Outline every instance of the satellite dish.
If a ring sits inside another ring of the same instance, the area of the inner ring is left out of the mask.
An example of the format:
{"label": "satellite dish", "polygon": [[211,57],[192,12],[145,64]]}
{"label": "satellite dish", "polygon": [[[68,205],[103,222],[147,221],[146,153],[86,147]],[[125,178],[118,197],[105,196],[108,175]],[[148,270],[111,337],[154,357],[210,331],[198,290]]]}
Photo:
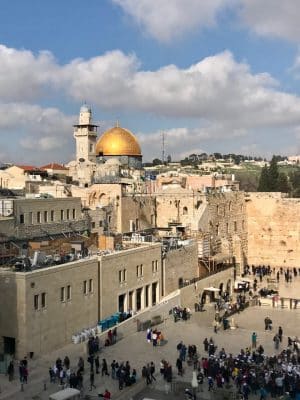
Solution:
{"label": "satellite dish", "polygon": [[80,158],[79,161],[80,162],[84,162],[86,160],[84,158]]}

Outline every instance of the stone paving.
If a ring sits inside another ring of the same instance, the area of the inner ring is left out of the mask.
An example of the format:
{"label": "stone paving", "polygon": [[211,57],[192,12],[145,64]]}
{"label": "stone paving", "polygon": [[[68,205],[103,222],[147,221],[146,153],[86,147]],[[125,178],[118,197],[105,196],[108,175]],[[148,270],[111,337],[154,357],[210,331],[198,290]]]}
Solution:
{"label": "stone paving", "polygon": [[[159,361],[163,358],[172,363],[174,372],[177,355],[176,347],[179,341],[183,340],[186,345],[196,344],[201,356],[205,355],[202,343],[205,337],[213,337],[219,349],[223,346],[227,352],[237,353],[242,348],[249,347],[252,332],[256,330],[258,337],[258,344],[262,343],[267,354],[274,354],[273,333],[264,331],[264,318],[268,315],[273,321],[273,330],[277,330],[280,324],[283,328],[284,337],[282,346],[286,348],[287,336],[300,335],[300,309],[293,310],[285,309],[276,309],[269,307],[252,307],[234,316],[235,321],[238,327],[234,330],[220,330],[218,334],[213,333],[212,321],[214,314],[213,305],[207,305],[204,312],[193,313],[191,319],[185,322],[181,321],[175,323],[171,317],[158,326],[166,338],[166,344],[155,348],[146,341],[145,332],[137,332],[127,337],[122,338],[116,345],[102,349],[100,353],[100,360],[105,357],[109,366],[113,358],[120,362],[129,360],[132,368],[136,368],[140,378],[141,367],[147,362],[154,361],[158,371]],[[89,392],[89,372],[87,367],[85,346],[72,344],[52,354],[38,359],[29,361],[29,383],[24,386],[24,392],[20,391],[17,363],[15,368],[16,374],[14,382],[9,382],[6,376],[0,376],[0,399],[48,399],[49,395],[59,390],[58,384],[49,384],[48,366],[53,365],[57,357],[64,358],[67,354],[71,361],[71,367],[75,369],[80,355],[84,357],[86,364],[86,370],[84,380],[84,393],[94,396],[104,391],[106,387],[112,392],[114,398],[119,392],[117,382],[108,377],[103,377],[95,374],[95,383],[97,388]],[[162,394],[165,390],[165,384],[159,376],[155,387],[146,390],[145,397],[149,397],[149,392],[153,393],[152,398],[176,399],[176,395],[168,396]],[[189,383],[192,377],[192,371],[191,367],[185,367],[185,374],[184,379]],[[296,294],[299,287],[300,277],[290,285]],[[201,394],[201,398],[208,398],[206,391]],[[155,393],[160,393],[162,397],[154,397]],[[127,397],[124,388],[125,398],[131,399],[131,395]],[[141,395],[132,398],[139,400]],[[46,381],[46,390],[43,389]]]}

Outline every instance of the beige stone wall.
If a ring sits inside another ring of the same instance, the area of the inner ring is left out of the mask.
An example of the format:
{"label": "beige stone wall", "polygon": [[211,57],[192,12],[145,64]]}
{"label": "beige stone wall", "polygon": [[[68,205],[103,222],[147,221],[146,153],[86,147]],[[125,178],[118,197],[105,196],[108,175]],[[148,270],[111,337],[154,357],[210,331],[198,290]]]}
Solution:
{"label": "beige stone wall", "polygon": [[[88,327],[95,326],[98,320],[98,265],[97,258],[62,265],[24,273],[1,273],[0,286],[0,297],[1,301],[0,316],[0,336],[16,337],[17,356],[21,357],[31,351],[38,355],[48,353],[70,342],[73,334]],[[91,293],[83,294],[83,281],[93,279],[93,288]],[[39,295],[39,307],[35,311],[34,304],[34,295]],[[46,307],[41,306],[41,293],[46,293]],[[71,285],[71,299],[67,299],[67,285]],[[61,301],[61,287],[65,287],[65,301]]]}
{"label": "beige stone wall", "polygon": [[[148,229],[155,226],[155,200],[153,197],[141,196],[127,196],[121,198],[121,213],[122,223],[121,230],[118,232],[124,233],[129,232],[135,230],[141,230]],[[134,227],[136,229],[131,229]]]}
{"label": "beige stone wall", "polygon": [[284,266],[289,267],[300,267],[300,248],[299,244],[300,236],[300,222],[299,218],[300,212],[300,199],[295,199],[283,198],[280,193],[252,193],[247,195],[246,200],[246,204],[248,220],[248,264],[260,265],[264,264],[276,267]]}
{"label": "beige stone wall", "polygon": [[196,242],[191,242],[190,244],[182,247],[176,250],[172,250],[166,253],[163,259],[164,273],[165,278],[164,283],[164,295],[167,295],[173,291],[179,289],[179,279],[188,280],[199,276],[198,261],[198,250]]}
{"label": "beige stone wall", "polygon": [[170,223],[177,223],[181,224],[191,231],[198,231],[199,227],[199,222],[205,209],[206,196],[196,191],[179,188],[175,189],[167,189],[156,193],[157,213],[157,227],[168,227]]}
{"label": "beige stone wall", "polygon": [[216,254],[220,253],[226,255],[234,256],[238,264],[243,267],[247,257],[247,216],[245,202],[244,192],[230,192],[226,193],[216,193],[208,195],[207,199],[209,211],[209,228],[211,250],[212,254]]}
{"label": "beige stone wall", "polygon": [[[194,304],[200,300],[204,292],[204,289],[210,287],[219,288],[222,284],[223,290],[227,290],[228,286],[230,294],[233,292],[234,272],[232,267],[228,269],[212,275],[199,281],[195,284],[187,286],[181,289],[180,293],[181,297],[181,305],[187,307],[194,308]],[[214,296],[218,297],[218,293]],[[208,297],[205,299],[208,301]]]}
{"label": "beige stone wall", "polygon": [[[152,293],[152,284],[157,282],[157,298],[156,302],[158,302],[160,297],[161,263],[161,243],[139,247],[129,250],[125,250],[108,255],[100,257],[101,271],[100,275],[101,295],[101,302],[100,306],[101,312],[101,319],[108,317],[118,311],[119,307],[119,296],[124,294],[126,297],[125,311],[131,309],[136,310],[136,290],[142,288],[143,291],[142,296],[142,309],[146,307],[145,300],[145,295],[146,287],[149,287],[148,291],[149,305],[152,305],[151,299]],[[125,281],[119,282],[119,271],[125,270]],[[137,276],[137,266],[142,265],[143,270],[142,275]],[[129,292],[133,292],[132,305],[129,304]],[[153,271],[152,266],[152,262],[157,262],[157,270]]]}

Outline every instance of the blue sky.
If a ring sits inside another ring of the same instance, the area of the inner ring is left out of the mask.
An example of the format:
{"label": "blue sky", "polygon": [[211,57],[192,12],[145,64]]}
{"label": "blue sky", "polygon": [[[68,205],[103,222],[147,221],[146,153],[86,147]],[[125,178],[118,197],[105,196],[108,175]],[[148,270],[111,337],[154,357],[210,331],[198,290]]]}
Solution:
{"label": "blue sky", "polygon": [[113,125],[116,119],[138,136],[141,142],[145,161],[161,155],[160,134],[164,130],[166,139],[166,153],[177,159],[194,152],[230,152],[268,156],[277,153],[290,155],[300,153],[300,57],[299,53],[300,33],[299,23],[300,11],[297,0],[185,0],[112,0],[66,1],[12,0],[2,5],[0,19],[0,161],[26,162],[39,165],[51,161],[67,162],[73,158],[75,148],[71,125],[76,122],[80,106],[85,101],[92,105],[94,119],[103,131]]}

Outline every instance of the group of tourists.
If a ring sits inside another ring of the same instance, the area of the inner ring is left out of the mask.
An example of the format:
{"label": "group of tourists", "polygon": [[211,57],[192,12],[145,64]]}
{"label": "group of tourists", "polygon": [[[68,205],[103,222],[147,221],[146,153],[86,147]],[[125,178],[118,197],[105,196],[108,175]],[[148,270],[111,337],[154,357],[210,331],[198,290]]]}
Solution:
{"label": "group of tourists", "polygon": [[164,340],[164,337],[161,331],[159,331],[156,329],[148,328],[146,334],[146,339],[148,343],[152,343],[153,347],[160,346]]}

